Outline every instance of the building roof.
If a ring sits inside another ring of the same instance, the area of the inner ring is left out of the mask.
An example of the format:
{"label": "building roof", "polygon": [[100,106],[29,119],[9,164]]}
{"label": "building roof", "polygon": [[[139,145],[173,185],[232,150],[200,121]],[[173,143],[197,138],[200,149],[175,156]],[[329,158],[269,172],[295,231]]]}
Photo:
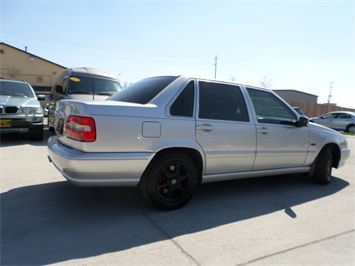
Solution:
{"label": "building roof", "polygon": [[316,95],[308,93],[302,91],[294,90],[272,90],[277,93],[278,92],[292,92],[296,93],[305,94],[311,96],[318,97],[318,95]]}
{"label": "building roof", "polygon": [[[28,56],[33,56],[40,59],[45,61],[51,64],[58,66],[62,68],[68,68],[64,66],[63,66],[48,60],[36,55],[20,49],[10,45],[3,42],[0,42],[0,45],[4,45],[16,50],[25,54],[30,55]],[[3,53],[2,49],[0,49],[0,53]]]}

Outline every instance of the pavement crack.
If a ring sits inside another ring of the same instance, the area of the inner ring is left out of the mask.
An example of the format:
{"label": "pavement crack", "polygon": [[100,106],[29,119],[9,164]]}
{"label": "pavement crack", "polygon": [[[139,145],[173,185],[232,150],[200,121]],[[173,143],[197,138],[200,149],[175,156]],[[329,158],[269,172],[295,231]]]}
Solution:
{"label": "pavement crack", "polygon": [[346,235],[355,231],[355,229],[351,229],[351,230],[334,235],[324,238],[307,243],[284,250],[267,255],[254,259],[245,263],[239,264],[236,265],[238,266],[242,266],[259,261],[275,256],[289,252],[297,249],[309,246],[325,241],[341,236]]}
{"label": "pavement crack", "polygon": [[171,236],[162,228],[157,224],[156,224],[154,220],[149,217],[148,215],[143,212],[144,218],[145,216],[147,220],[149,220],[152,225],[158,230],[168,239],[187,257],[191,260],[198,266],[200,266],[200,263],[193,257],[183,249],[175,239]]}

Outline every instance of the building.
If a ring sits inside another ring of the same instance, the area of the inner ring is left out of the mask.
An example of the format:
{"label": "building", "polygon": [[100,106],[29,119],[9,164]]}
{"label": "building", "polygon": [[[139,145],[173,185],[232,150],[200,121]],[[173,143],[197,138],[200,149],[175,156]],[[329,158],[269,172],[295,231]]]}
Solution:
{"label": "building", "polygon": [[58,76],[66,67],[57,64],[30,53],[25,50],[22,50],[2,42],[0,42],[0,79],[7,79],[12,80],[25,81],[31,84],[37,94],[44,94],[49,95],[52,86]]}
{"label": "building", "polygon": [[294,90],[274,90],[275,94],[276,93],[292,106],[301,108],[305,114],[309,117],[313,117],[322,115],[328,112],[337,111],[350,111],[354,112],[355,110],[353,109],[338,106],[335,104],[317,104],[318,96],[300,91]]}
{"label": "building", "polygon": [[295,90],[274,90],[275,94],[276,93],[284,99],[285,101],[290,102],[313,103],[316,104],[319,96],[311,94]]}

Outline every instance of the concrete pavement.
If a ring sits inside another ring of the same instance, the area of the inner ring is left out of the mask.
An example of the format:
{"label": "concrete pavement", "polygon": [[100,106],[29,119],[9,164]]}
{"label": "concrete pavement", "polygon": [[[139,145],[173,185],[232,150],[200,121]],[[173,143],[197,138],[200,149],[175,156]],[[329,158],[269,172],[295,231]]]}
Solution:
{"label": "concrete pavement", "polygon": [[351,157],[345,167],[333,171],[333,179],[330,185],[323,186],[312,183],[308,177],[295,175],[231,181],[201,185],[192,199],[184,208],[169,212],[160,211],[146,204],[137,188],[86,188],[76,187],[67,182],[47,160],[46,142],[33,142],[19,136],[3,138],[0,146],[1,178],[1,265],[48,265],[52,264],[69,265],[263,265],[293,264],[298,265],[355,265],[355,193],[354,189],[355,137],[347,137],[352,150]]}

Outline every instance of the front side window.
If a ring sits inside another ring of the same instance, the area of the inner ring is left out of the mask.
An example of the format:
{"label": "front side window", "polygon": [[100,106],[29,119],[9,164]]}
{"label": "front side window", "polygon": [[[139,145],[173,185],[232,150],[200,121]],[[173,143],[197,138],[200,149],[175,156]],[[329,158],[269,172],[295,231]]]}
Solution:
{"label": "front side window", "polygon": [[69,76],[68,78],[67,76],[63,78],[63,81],[61,85],[59,84],[56,85],[56,92],[60,94],[66,94],[66,90],[69,78]]}
{"label": "front side window", "polygon": [[325,115],[321,117],[324,119],[333,119],[337,117],[337,114],[335,113],[327,113],[329,114],[325,114]]}
{"label": "front side window", "polygon": [[245,102],[239,87],[234,85],[230,85],[208,82],[199,82],[199,118],[208,119],[237,121],[248,122],[249,118]]}
{"label": "front side window", "polygon": [[293,124],[298,120],[295,114],[279,99],[276,96],[269,92],[255,89],[247,88],[249,94],[253,103],[258,122],[260,123],[283,124]]}
{"label": "front side window", "polygon": [[178,116],[182,116],[191,117],[193,116],[194,98],[194,90],[195,86],[193,81],[192,81],[188,83],[188,84],[184,89],[183,91],[178,97],[172,105],[170,109],[170,111],[171,115]]}

